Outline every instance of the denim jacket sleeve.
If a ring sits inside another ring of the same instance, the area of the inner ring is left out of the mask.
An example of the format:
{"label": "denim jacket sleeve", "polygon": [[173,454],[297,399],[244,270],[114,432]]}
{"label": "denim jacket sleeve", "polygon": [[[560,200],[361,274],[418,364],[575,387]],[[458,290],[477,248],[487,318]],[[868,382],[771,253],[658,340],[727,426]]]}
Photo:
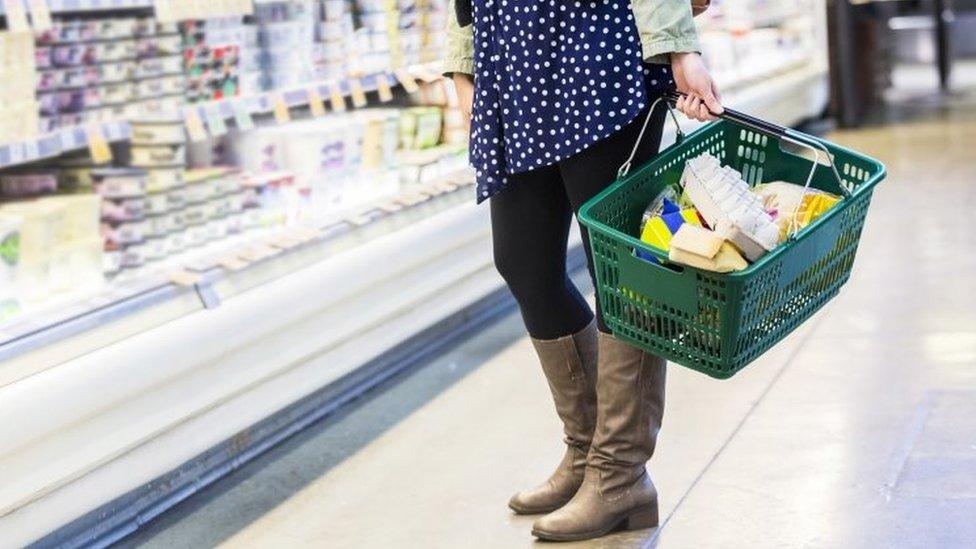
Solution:
{"label": "denim jacket sleeve", "polygon": [[[689,0],[631,0],[645,60],[654,63],[669,63],[668,54],[674,52],[689,52],[700,51],[699,43]],[[458,73],[473,74],[473,33],[471,25],[460,27],[454,14],[453,0],[447,11],[447,34],[446,52],[443,62],[443,70],[445,74]]]}

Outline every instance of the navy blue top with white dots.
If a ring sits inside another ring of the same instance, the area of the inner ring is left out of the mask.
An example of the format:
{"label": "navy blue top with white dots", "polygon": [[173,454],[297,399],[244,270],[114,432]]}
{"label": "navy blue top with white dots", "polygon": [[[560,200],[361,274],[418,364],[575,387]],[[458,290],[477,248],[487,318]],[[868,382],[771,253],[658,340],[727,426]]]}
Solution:
{"label": "navy blue top with white dots", "polygon": [[473,5],[475,92],[472,117],[470,160],[476,172],[478,203],[507,187],[509,174],[524,172],[558,162],[581,151],[631,122],[648,105],[648,99],[672,85],[670,68],[663,65],[643,65],[638,33],[628,0],[474,0]]}

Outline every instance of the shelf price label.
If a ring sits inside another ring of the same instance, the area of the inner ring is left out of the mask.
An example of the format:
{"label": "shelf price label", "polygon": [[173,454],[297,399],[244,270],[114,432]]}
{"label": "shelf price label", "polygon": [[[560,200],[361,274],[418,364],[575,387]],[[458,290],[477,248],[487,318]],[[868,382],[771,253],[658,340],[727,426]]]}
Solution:
{"label": "shelf price label", "polygon": [[313,117],[320,117],[325,115],[326,111],[323,99],[320,94],[318,88],[313,86],[307,90],[309,106],[311,113]]}
{"label": "shelf price label", "polygon": [[3,0],[3,4],[7,23],[7,29],[11,32],[25,32],[30,30],[27,18],[27,13],[22,0]]}
{"label": "shelf price label", "polygon": [[229,271],[238,271],[246,268],[249,264],[248,262],[233,255],[223,256],[218,262],[218,265]]}
{"label": "shelf price label", "polygon": [[333,112],[344,112],[346,108],[345,96],[342,92],[339,82],[334,81],[329,84],[330,101]]}
{"label": "shelf price label", "polygon": [[360,108],[367,106],[367,99],[361,81],[358,77],[350,77],[349,82],[353,107]]}
{"label": "shelf price label", "polygon": [[405,69],[397,69],[394,74],[400,84],[407,93],[415,93],[419,88],[414,77]]}
{"label": "shelf price label", "polygon": [[36,141],[28,141],[23,143],[23,153],[25,161],[31,161],[40,158],[40,144]]}
{"label": "shelf price label", "polygon": [[239,101],[232,104],[235,122],[239,130],[244,131],[248,131],[254,128],[255,125],[251,113],[247,104],[245,101]]}
{"label": "shelf price label", "polygon": [[110,162],[112,159],[112,152],[101,125],[97,123],[93,123],[86,127],[85,131],[87,143],[90,155],[94,163],[99,164]]}
{"label": "shelf price label", "polygon": [[207,120],[207,125],[212,136],[218,137],[227,134],[227,126],[219,105],[215,104],[205,109],[205,113]]}
{"label": "shelf price label", "polygon": [[392,100],[393,96],[390,84],[386,73],[380,73],[376,75],[378,95],[381,102],[388,102]]}
{"label": "shelf price label", "polygon": [[288,123],[291,119],[289,108],[288,104],[283,94],[275,92],[271,94],[272,109],[273,111],[274,117],[277,123],[282,124]]}
{"label": "shelf price label", "polygon": [[201,141],[207,139],[207,132],[204,126],[204,124],[196,108],[190,108],[185,112],[184,121],[188,136],[191,141]]}
{"label": "shelf price label", "polygon": [[31,15],[31,19],[35,31],[45,31],[51,29],[53,26],[50,10],[46,0],[28,0],[28,3]]}
{"label": "shelf price label", "polygon": [[190,287],[199,283],[202,279],[202,275],[182,269],[179,270],[171,271],[167,276],[170,282],[179,286]]}

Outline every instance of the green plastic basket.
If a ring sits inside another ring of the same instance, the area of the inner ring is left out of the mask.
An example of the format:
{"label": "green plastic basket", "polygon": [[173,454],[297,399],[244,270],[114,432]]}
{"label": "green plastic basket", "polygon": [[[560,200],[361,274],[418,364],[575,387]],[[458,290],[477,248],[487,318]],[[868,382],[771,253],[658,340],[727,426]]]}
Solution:
{"label": "green plastic basket", "polygon": [[[708,124],[684,138],[629,175],[624,176],[582,207],[578,217],[589,230],[595,268],[598,296],[604,320],[615,336],[656,355],[716,378],[730,378],[795,329],[834,296],[849,277],[874,186],[885,177],[885,168],[880,162],[831,143],[732,111],[727,118]],[[811,187],[845,196],[836,206],[745,270],[726,275],[667,263],[667,255],[636,238],[645,208],[666,186],[679,181],[686,160],[707,151],[741,172],[748,183],[782,180],[803,184],[812,172]],[[801,147],[815,145],[823,152],[817,164]],[[654,263],[635,256],[636,248],[656,256],[663,261]]]}

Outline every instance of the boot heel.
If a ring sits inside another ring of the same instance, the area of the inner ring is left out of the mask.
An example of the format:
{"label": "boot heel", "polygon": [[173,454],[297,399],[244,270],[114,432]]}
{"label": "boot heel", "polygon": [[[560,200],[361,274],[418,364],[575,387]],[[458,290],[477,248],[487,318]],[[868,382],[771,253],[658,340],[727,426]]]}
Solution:
{"label": "boot heel", "polygon": [[655,502],[633,513],[626,519],[625,530],[631,530],[644,529],[657,527],[659,523],[658,503]]}

